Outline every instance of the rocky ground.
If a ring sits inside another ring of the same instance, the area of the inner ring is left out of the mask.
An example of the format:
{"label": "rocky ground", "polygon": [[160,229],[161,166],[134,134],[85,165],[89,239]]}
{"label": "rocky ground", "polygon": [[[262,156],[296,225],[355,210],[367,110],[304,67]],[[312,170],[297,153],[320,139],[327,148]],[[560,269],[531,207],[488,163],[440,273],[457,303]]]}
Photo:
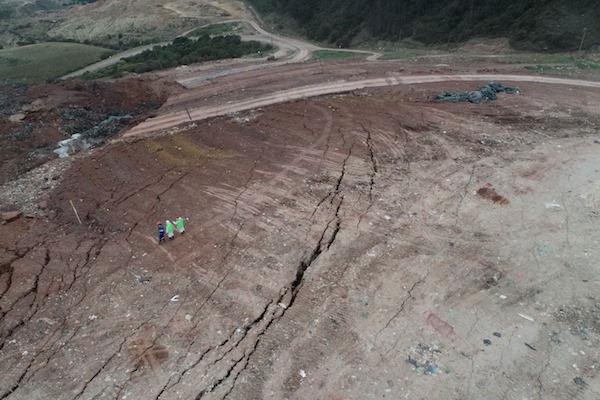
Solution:
{"label": "rocky ground", "polygon": [[[359,62],[355,63],[307,63],[261,74],[255,70],[203,81],[186,90],[158,81],[172,97],[155,114],[162,117],[189,107],[229,105],[288,87],[378,76],[389,77],[423,73],[448,73],[447,82],[405,84],[322,96],[226,114],[145,135],[120,135],[109,143],[45,164],[48,187],[35,196],[10,203],[3,196],[2,211],[21,211],[28,215],[6,214],[0,229],[0,399],[364,399],[368,398],[521,399],[596,399],[600,397],[600,303],[598,297],[598,253],[600,89],[575,85],[502,81],[521,88],[521,95],[502,94],[497,101],[481,104],[435,102],[435,94],[447,90],[470,90],[488,82],[452,81],[452,74],[468,70],[433,64]],[[22,99],[5,112],[3,131],[34,121],[32,89],[15,87]],[[156,239],[156,221],[185,216],[187,233],[159,246]],[[143,92],[133,109],[160,102],[153,91]],[[48,122],[63,109],[58,105],[45,113]],[[492,72],[505,67],[490,63],[480,67]],[[65,83],[72,99],[77,83]],[[29,154],[37,144],[32,138],[27,146]]]}

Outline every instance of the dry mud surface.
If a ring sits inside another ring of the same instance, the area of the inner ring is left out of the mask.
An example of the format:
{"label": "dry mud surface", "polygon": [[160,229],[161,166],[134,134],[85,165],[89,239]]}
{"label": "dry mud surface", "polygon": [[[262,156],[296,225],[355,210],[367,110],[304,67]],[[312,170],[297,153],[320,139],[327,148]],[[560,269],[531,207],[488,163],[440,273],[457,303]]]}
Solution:
{"label": "dry mud surface", "polygon": [[[327,95],[227,114],[148,133],[139,128],[106,146],[73,156],[40,211],[0,225],[0,399],[431,399],[600,399],[600,324],[598,226],[600,215],[599,88],[560,84],[502,81],[522,88],[521,96],[502,94],[498,100],[480,105],[439,103],[431,100],[440,91],[474,89],[486,81],[453,81],[451,75],[446,82],[405,84]],[[379,63],[308,63],[269,73],[253,71],[200,82],[170,99],[155,118],[183,111],[230,104],[287,88],[346,79],[410,75],[418,66]],[[156,240],[156,220],[186,218],[186,233],[160,246]]]}

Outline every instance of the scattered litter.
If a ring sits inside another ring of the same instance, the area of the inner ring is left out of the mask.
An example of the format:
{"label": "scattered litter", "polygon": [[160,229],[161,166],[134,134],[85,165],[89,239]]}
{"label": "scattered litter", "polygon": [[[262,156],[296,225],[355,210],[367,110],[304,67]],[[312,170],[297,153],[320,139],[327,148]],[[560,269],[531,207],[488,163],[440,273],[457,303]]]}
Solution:
{"label": "scattered litter", "polygon": [[550,336],[550,341],[556,344],[561,344],[562,342],[559,337],[557,332],[553,331]]}
{"label": "scattered litter", "polygon": [[484,345],[489,346],[492,344],[491,340],[487,339],[484,339],[483,341]]}
{"label": "scattered litter", "polygon": [[493,332],[493,335],[499,338],[501,337],[501,333],[499,332]]}
{"label": "scattered litter", "polygon": [[496,93],[504,92],[510,94],[520,94],[520,90],[518,87],[514,88],[508,87],[496,82],[491,82],[486,85],[481,87],[474,91],[464,92],[457,92],[453,93],[449,92],[445,92],[435,97],[436,101],[446,101],[454,103],[464,101],[468,101],[474,103],[484,103],[488,101],[497,99]]}
{"label": "scattered litter", "polygon": [[483,184],[487,187],[490,187],[494,185],[490,182],[485,182],[485,184]]}
{"label": "scattered litter", "polygon": [[177,295],[173,296],[170,300],[171,302],[175,302],[179,301],[180,297],[179,295]]}
{"label": "scattered litter", "polygon": [[450,369],[442,365],[439,360],[439,355],[442,352],[435,346],[430,347],[420,343],[415,347],[411,347],[408,355],[406,359],[407,363],[415,367],[415,371],[420,375],[435,375],[441,370],[449,374]]}
{"label": "scattered litter", "polygon": [[63,335],[68,335],[70,332],[70,330],[68,329],[64,329],[63,331]]}
{"label": "scattered litter", "polygon": [[523,318],[528,320],[532,322],[534,322],[534,318],[531,317],[520,313],[518,315]]}
{"label": "scattered litter", "polygon": [[185,319],[188,323],[191,322],[192,318],[193,318],[192,315],[188,314],[186,314],[185,317]]}
{"label": "scattered litter", "polygon": [[548,209],[557,209],[561,207],[560,204],[559,204],[554,201],[550,202],[546,202],[545,204],[545,207]]}
{"label": "scattered litter", "polygon": [[140,277],[136,277],[136,280],[135,278],[134,283],[139,284],[145,284],[150,282],[152,278],[151,276],[147,277],[143,277],[139,276]]}
{"label": "scattered litter", "polygon": [[500,295],[500,297],[499,295],[500,299],[505,299],[508,297],[505,295]]}
{"label": "scattered litter", "polygon": [[358,303],[359,303],[364,306],[367,306],[369,304],[369,300],[368,296],[364,295],[365,296],[359,296],[357,299]]}
{"label": "scattered litter", "polygon": [[536,348],[535,348],[531,345],[527,343],[524,343],[527,347],[534,351],[537,351]]}
{"label": "scattered litter", "polygon": [[96,315],[91,315],[87,318],[91,321],[95,320],[99,317]]}
{"label": "scattered litter", "polygon": [[578,376],[573,379],[573,380],[575,384],[580,385],[584,385],[587,383],[580,377]]}
{"label": "scattered litter", "polygon": [[306,373],[302,368],[299,372],[299,373],[302,378],[306,378],[307,374]]}
{"label": "scattered litter", "polygon": [[279,304],[278,302],[278,306],[284,309],[288,308],[287,307],[284,303],[280,302]]}
{"label": "scattered litter", "polygon": [[49,318],[45,317],[41,318],[40,317],[40,322],[41,321],[49,325],[55,325],[53,324],[57,323]]}

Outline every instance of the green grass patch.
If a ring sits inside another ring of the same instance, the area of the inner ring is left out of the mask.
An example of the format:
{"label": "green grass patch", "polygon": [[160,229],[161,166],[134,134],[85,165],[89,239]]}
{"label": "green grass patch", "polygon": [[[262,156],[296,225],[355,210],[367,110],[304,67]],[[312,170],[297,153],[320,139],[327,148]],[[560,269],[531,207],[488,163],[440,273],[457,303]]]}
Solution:
{"label": "green grass patch", "polygon": [[73,43],[50,42],[0,50],[0,81],[14,81],[39,82],[54,79],[98,61],[112,53],[109,49],[81,44]]}
{"label": "green grass patch", "polygon": [[312,59],[320,61],[352,59],[366,58],[369,55],[366,53],[362,53],[345,51],[329,50],[317,50],[312,55]]}

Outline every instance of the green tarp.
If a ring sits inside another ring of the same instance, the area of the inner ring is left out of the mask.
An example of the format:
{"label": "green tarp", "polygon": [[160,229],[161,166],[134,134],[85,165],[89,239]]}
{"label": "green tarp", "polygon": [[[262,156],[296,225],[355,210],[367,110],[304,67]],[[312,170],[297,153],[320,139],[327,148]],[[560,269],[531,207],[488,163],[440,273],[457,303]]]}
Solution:
{"label": "green tarp", "polygon": [[486,85],[481,87],[474,91],[464,92],[445,92],[436,96],[436,100],[441,101],[446,101],[454,103],[464,101],[468,101],[474,103],[483,103],[492,100],[496,100],[497,96],[496,94],[502,92],[512,94],[520,94],[520,91],[518,87],[512,88],[513,87],[508,87],[496,82],[491,82]]}

